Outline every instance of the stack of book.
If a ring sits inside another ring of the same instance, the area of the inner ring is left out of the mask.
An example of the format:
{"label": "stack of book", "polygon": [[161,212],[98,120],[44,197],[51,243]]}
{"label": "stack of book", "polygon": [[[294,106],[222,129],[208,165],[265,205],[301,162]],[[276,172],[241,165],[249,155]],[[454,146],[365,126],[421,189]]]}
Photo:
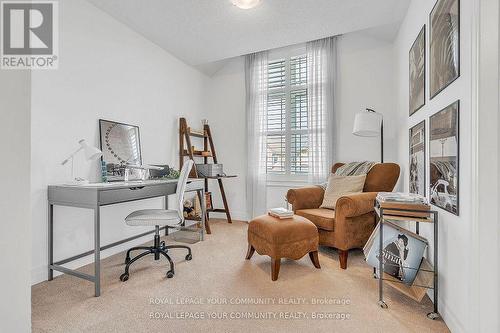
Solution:
{"label": "stack of book", "polygon": [[420,204],[425,205],[428,203],[426,198],[421,195],[411,193],[391,192],[379,192],[376,198],[377,201],[381,203],[388,202],[392,202],[410,204]]}
{"label": "stack of book", "polygon": [[288,210],[284,208],[278,207],[280,208],[273,208],[268,211],[268,213],[269,215],[277,218],[282,219],[292,218],[294,215],[293,211]]}
{"label": "stack of book", "polygon": [[383,208],[385,217],[386,216],[392,215],[399,216],[426,218],[430,216],[428,212],[430,208],[426,198],[418,194],[391,192],[379,192],[376,198],[375,204],[376,208]]}

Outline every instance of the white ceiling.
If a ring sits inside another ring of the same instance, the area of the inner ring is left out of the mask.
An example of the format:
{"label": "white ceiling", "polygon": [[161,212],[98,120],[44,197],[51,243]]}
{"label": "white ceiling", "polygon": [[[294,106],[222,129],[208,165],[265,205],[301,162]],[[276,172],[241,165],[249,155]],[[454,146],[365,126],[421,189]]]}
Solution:
{"label": "white ceiling", "polygon": [[393,27],[389,33],[394,34],[407,11],[410,0],[265,0],[256,8],[245,10],[235,7],[229,0],[87,0],[141,34],[178,58],[191,65],[198,66],[245,54],[304,42],[325,37],[381,26]]}

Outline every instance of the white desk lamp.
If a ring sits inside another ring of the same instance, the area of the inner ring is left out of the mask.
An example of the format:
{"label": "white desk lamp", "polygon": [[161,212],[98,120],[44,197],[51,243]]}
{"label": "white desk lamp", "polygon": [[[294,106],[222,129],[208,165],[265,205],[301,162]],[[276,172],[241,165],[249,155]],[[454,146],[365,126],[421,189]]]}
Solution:
{"label": "white desk lamp", "polygon": [[71,161],[71,184],[84,184],[89,181],[82,178],[74,178],[74,156],[78,153],[83,150],[85,154],[86,159],[89,161],[97,159],[102,156],[102,151],[95,147],[89,146],[83,138],[77,143],[81,146],[60,164],[64,165]]}
{"label": "white desk lamp", "polygon": [[384,160],[383,158],[384,154],[383,145],[383,118],[382,114],[376,112],[372,109],[367,108],[366,111],[359,112],[355,116],[354,124],[352,133],[355,135],[365,137],[375,137],[380,135],[381,143],[381,164]]}

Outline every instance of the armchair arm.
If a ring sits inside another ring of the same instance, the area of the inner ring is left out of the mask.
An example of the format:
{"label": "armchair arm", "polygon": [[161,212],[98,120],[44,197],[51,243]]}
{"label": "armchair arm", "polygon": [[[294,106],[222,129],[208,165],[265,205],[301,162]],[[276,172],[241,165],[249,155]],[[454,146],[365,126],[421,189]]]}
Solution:
{"label": "armchair arm", "polygon": [[374,202],[378,192],[362,192],[364,193],[359,193],[347,195],[339,198],[336,204],[335,215],[336,213],[336,219],[339,217],[354,217],[358,216],[374,211]]}
{"label": "armchair arm", "polygon": [[323,201],[324,191],[322,187],[318,186],[308,186],[300,188],[288,190],[287,195],[287,201],[292,205],[292,209],[295,213],[296,210],[302,209],[319,208]]}
{"label": "armchair arm", "polygon": [[375,226],[375,216],[365,215],[374,211],[374,201],[378,192],[365,192],[347,195],[342,197],[337,200],[335,212],[335,245],[338,249],[345,250],[356,248],[362,248],[366,243]]}

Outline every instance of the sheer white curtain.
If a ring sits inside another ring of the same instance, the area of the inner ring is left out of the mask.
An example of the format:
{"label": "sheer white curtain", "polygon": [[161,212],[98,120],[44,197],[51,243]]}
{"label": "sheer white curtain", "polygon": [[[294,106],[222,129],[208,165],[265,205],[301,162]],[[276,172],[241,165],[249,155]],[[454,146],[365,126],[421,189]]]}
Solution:
{"label": "sheer white curtain", "polygon": [[308,111],[309,173],[309,183],[316,184],[326,181],[328,175],[333,161],[334,129],[334,85],[336,74],[336,36],[324,39],[308,42],[306,46],[307,52],[307,63]]}
{"label": "sheer white curtain", "polygon": [[264,214],[266,211],[267,194],[266,183],[267,179],[266,174],[266,135],[264,135],[267,130],[267,109],[268,87],[268,51],[251,54],[246,56],[245,61],[246,89],[247,142],[247,213],[249,218]]}

